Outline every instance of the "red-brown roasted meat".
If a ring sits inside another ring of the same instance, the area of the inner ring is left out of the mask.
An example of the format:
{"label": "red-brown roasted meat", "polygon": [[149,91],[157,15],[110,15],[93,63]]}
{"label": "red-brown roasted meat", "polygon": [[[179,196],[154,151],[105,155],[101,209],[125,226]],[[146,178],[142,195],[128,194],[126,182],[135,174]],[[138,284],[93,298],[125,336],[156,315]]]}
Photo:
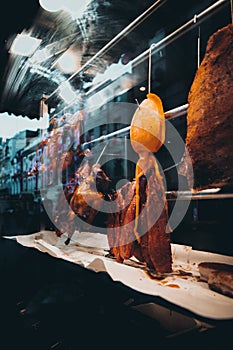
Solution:
{"label": "red-brown roasted meat", "polygon": [[[167,204],[165,194],[164,186],[161,178],[156,178],[154,169],[149,169],[146,175],[142,175],[139,180],[140,206],[140,210],[138,220],[137,229],[140,239],[138,240],[134,232],[136,212],[136,202],[135,181],[127,184],[117,191],[117,199],[111,208],[116,212],[108,216],[108,240],[111,252],[116,258],[118,262],[123,262],[124,260],[134,256],[140,261],[145,263],[148,267],[153,268],[158,272],[163,273],[171,272],[172,268],[172,260],[170,240],[170,235],[166,231],[168,221]],[[127,197],[131,196],[130,204],[126,208],[122,210]]]}
{"label": "red-brown roasted meat", "polygon": [[68,232],[68,238],[65,243],[68,245],[75,230],[79,230],[81,227],[75,227],[74,218],[77,216],[81,218],[83,223],[91,224],[98,213],[104,204],[104,199],[106,195],[111,193],[112,189],[111,185],[111,181],[109,178],[101,168],[99,164],[96,164],[91,167],[87,162],[84,165],[80,166],[75,175],[76,179],[72,179],[65,185],[64,191],[61,195],[56,208],[56,217],[55,221],[57,225],[56,231],[58,236],[61,236],[64,232]]}

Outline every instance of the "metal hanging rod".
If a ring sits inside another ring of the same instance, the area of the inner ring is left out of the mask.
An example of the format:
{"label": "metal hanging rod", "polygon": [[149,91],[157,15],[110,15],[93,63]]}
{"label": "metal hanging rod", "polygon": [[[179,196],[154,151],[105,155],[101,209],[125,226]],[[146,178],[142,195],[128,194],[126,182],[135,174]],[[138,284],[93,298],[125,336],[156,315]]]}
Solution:
{"label": "metal hanging rod", "polygon": [[138,65],[140,63],[149,56],[150,52],[155,53],[173,42],[183,35],[197,26],[199,26],[202,22],[206,20],[211,13],[217,10],[219,6],[228,5],[226,4],[230,1],[228,0],[219,0],[200,13],[196,15],[191,19],[173,32],[158,42],[151,45],[151,47],[146,50],[139,55],[133,60],[130,63],[134,66]]}
{"label": "metal hanging rod", "polygon": [[[198,26],[217,10],[221,10],[221,6],[226,6],[231,0],[219,0],[200,13],[196,15],[191,19],[173,32],[158,42],[153,44],[134,59],[128,63],[134,67],[141,63],[149,56],[150,52],[153,54],[164,48],[168,45],[173,42],[186,33],[197,26]],[[122,35],[123,38],[126,34],[127,28],[132,26],[132,30],[133,28],[132,23],[121,32],[110,42],[114,41],[117,36],[119,41],[120,40],[118,36]],[[97,86],[98,90],[101,90],[102,86],[110,85],[114,80],[109,80],[107,85],[105,80]],[[68,80],[68,81],[78,74],[82,72],[86,67],[86,65],[84,66],[78,71],[73,74]],[[101,51],[108,45],[111,43],[109,43],[85,64],[90,64],[90,61],[99,56]],[[60,89],[58,87],[54,92],[47,97],[46,101]],[[91,95],[96,91],[94,87],[91,91]],[[88,91],[85,96],[89,95],[90,91]],[[153,6],[160,2],[157,1]],[[135,20],[136,22],[140,16]],[[73,100],[70,105],[74,103]],[[150,7],[146,12],[150,10]],[[149,15],[147,13],[147,18]],[[113,79],[116,80],[117,78]]]}
{"label": "metal hanging rod", "polygon": [[172,119],[186,114],[187,113],[188,105],[189,104],[185,104],[183,105],[182,105],[178,107],[172,109],[164,113],[166,119]]}
{"label": "metal hanging rod", "polygon": [[[211,13],[213,14],[216,10],[220,10],[220,6],[226,6],[229,0],[220,0],[215,3],[200,13],[196,15],[191,19],[173,32],[158,42],[153,44],[139,55],[132,60],[128,64],[134,67],[144,61],[149,55],[151,53],[153,54],[164,48],[176,40],[183,35],[197,26],[208,18]],[[101,90],[102,86],[110,85],[114,80],[105,80],[96,87],[86,93],[85,96],[87,96],[90,94],[94,94],[95,89]],[[115,80],[119,78],[115,78]]]}
{"label": "metal hanging rod", "polygon": [[[108,49],[113,47],[115,45],[129,33],[137,26],[142,22],[156,10],[162,6],[167,0],[158,0],[153,4],[145,11],[127,26],[111,40],[101,49],[89,60],[77,71],[70,76],[66,81],[70,81],[71,80],[77,75],[81,73],[91,65],[94,60],[102,55],[107,52]],[[59,87],[53,91],[47,98],[47,100],[50,98],[59,91]]]}
{"label": "metal hanging rod", "polygon": [[[113,137],[117,135],[126,133],[130,131],[130,126],[127,126],[127,127],[119,129],[119,130],[112,132],[106,135],[103,135],[93,140],[83,143],[83,145],[84,147],[92,143],[105,140],[106,139]],[[164,113],[166,120],[168,119],[172,119],[186,114],[187,112],[188,104],[184,104],[184,105],[177,107],[168,111]]]}

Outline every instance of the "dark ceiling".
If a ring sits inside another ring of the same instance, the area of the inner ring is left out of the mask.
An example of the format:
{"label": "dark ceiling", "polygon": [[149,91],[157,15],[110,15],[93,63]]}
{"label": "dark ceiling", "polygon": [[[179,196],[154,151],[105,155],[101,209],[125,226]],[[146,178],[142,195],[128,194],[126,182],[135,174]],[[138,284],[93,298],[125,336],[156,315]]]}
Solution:
{"label": "dark ceiling", "polygon": [[[143,2],[136,0],[132,9],[132,3],[128,1],[115,1],[95,0],[91,2],[86,13],[81,20],[76,21],[65,11],[50,13],[40,8],[38,0],[23,0],[13,5],[9,2],[2,13],[1,28],[1,96],[0,111],[26,116],[33,118],[38,118],[39,112],[39,101],[43,94],[49,95],[58,87],[60,83],[72,74],[62,73],[55,65],[57,60],[67,49],[71,48],[77,52],[78,67],[80,67],[136,17],[155,1],[147,0]],[[17,33],[21,33],[23,30],[30,31],[33,36],[42,39],[39,50],[49,46],[50,56],[46,60],[37,62],[32,63],[31,57],[10,55],[8,51]],[[91,80],[97,70],[102,70],[109,64],[119,59],[118,55],[123,52],[113,50],[96,62],[86,74],[73,81],[74,88],[81,88],[82,80]],[[131,45],[126,39],[120,50],[130,50]]]}
{"label": "dark ceiling", "polygon": [[[199,0],[191,1],[179,0],[157,1],[159,9],[154,16],[149,17],[132,31],[122,38],[115,46],[111,47],[82,72],[77,75],[72,72],[62,72],[57,65],[58,58],[68,49],[76,53],[78,70],[138,16],[156,2],[151,0],[136,0],[132,1],[116,0],[93,0],[81,19],[75,20],[65,11],[52,13],[42,10],[38,0],[22,0],[18,2],[5,2],[4,7],[1,11],[0,30],[0,52],[1,56],[0,73],[0,112],[6,112],[10,114],[27,116],[32,119],[39,117],[39,104],[43,94],[49,95],[56,91],[61,82],[74,76],[72,83],[75,90],[82,90],[84,82],[92,81],[97,72],[103,72],[110,63],[118,62],[122,55],[130,60],[135,57],[148,47],[148,44],[154,33],[162,28],[168,33],[176,28],[179,23],[183,23],[197,12],[216,2],[208,0],[203,1]],[[32,36],[42,39],[41,44],[33,56],[29,57],[11,55],[8,51],[17,33],[25,31],[30,31]],[[49,55],[45,60],[36,55],[38,50],[42,50],[46,47],[49,51]],[[55,93],[50,102],[55,107],[58,101]]]}

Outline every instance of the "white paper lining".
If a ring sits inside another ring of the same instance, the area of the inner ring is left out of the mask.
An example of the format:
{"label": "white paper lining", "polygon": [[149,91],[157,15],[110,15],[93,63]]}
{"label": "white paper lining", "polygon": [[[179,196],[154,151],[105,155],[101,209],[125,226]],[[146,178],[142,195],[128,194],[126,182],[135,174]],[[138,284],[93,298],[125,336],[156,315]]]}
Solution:
{"label": "white paper lining", "polygon": [[198,263],[202,261],[223,262],[229,264],[233,264],[233,257],[213,253],[194,250],[189,246],[172,244],[173,270],[173,274],[181,270],[190,274],[185,276],[171,274],[161,281],[150,278],[144,269],[132,266],[133,260],[127,262],[123,264],[118,263],[114,260],[106,257],[109,248],[106,235],[99,233],[81,232],[75,232],[69,245],[65,245],[66,235],[62,235],[59,239],[53,231],[42,231],[37,233],[29,235],[19,235],[12,237],[4,236],[7,238],[16,239],[18,243],[24,246],[34,248],[58,258],[63,259],[78,264],[95,271],[106,271],[114,281],[118,281],[137,291],[154,296],[158,296],[168,301],[186,309],[200,316],[212,319],[233,319],[233,299],[216,292],[210,290],[206,282],[201,282],[199,278]]}

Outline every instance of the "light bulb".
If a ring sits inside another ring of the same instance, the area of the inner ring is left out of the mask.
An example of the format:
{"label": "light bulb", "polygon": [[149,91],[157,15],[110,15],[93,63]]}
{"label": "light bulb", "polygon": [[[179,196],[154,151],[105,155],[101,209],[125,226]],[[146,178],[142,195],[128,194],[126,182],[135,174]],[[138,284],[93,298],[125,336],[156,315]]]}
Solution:
{"label": "light bulb", "polygon": [[41,7],[45,10],[49,12],[56,12],[61,10],[63,6],[63,0],[39,0],[39,3]]}

